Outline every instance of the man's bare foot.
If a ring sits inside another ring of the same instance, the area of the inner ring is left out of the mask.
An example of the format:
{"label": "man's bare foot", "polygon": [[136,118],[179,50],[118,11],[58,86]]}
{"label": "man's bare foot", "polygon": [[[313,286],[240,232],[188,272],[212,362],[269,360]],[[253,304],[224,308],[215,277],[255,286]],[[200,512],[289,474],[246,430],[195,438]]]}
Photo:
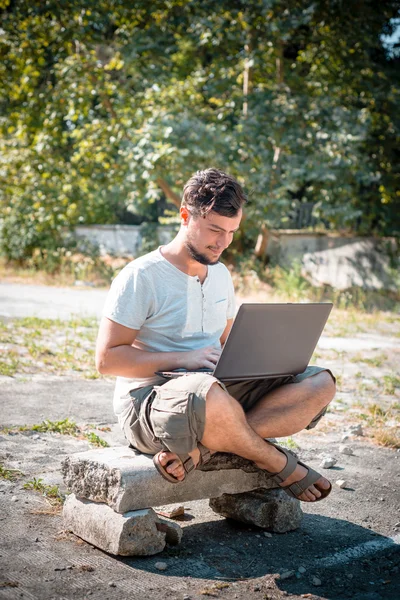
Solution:
{"label": "man's bare foot", "polygon": [[[330,482],[325,478],[321,476],[314,484],[309,486],[302,494],[298,496],[298,499],[307,502],[313,502],[322,496],[321,490],[323,491],[328,490],[331,486]],[[273,447],[273,451],[275,455],[273,461],[274,467],[272,471],[271,467],[272,459],[266,464],[257,463],[259,467],[266,469],[270,472],[278,473],[283,470],[287,463],[287,457],[281,452]],[[308,474],[308,469],[299,464],[290,476],[285,481],[280,484],[281,487],[285,487],[301,480]]]}
{"label": "man's bare foot", "polygon": [[[159,454],[159,461],[168,473],[174,477],[179,481],[183,481],[185,477],[185,471],[181,460],[177,454],[168,451],[164,451]],[[191,452],[189,453],[196,467],[200,458],[200,452],[197,447]]]}

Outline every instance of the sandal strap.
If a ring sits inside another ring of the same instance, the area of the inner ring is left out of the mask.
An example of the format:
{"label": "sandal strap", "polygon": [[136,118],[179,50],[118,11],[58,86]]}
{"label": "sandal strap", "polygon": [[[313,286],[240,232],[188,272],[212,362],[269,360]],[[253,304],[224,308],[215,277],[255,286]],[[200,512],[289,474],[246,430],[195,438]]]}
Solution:
{"label": "sandal strap", "polygon": [[209,449],[199,442],[197,446],[200,452],[200,458],[199,462],[197,466],[201,466],[208,462],[209,461],[211,457],[211,453]]}
{"label": "sandal strap", "polygon": [[196,468],[192,459],[189,455],[178,455],[180,459],[182,462],[183,467],[186,473],[188,474]]}
{"label": "sandal strap", "polygon": [[272,475],[272,477],[276,482],[280,484],[286,480],[296,469],[299,461],[292,453],[285,448],[273,443],[266,440],[268,444],[273,445],[275,448],[286,456],[287,460],[285,467],[279,472]]}
{"label": "sandal strap", "polygon": [[283,488],[289,494],[296,498],[300,495],[305,491],[318,480],[321,476],[320,474],[307,465],[298,460],[298,464],[299,464],[308,470],[308,472],[304,478],[287,486]]}

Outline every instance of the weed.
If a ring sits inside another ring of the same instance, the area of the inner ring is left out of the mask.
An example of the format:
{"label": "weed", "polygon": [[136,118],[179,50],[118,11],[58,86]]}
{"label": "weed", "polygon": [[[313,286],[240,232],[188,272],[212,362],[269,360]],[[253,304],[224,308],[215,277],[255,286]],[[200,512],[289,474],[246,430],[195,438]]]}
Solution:
{"label": "weed", "polygon": [[22,472],[16,469],[7,469],[2,465],[0,463],[0,478],[8,480],[13,481],[17,480],[19,477],[24,476]]}
{"label": "weed", "polygon": [[336,386],[339,391],[342,388],[343,384],[343,376],[339,374],[337,375],[336,376]]}
{"label": "weed", "polygon": [[[63,435],[70,435],[76,437],[84,437],[93,445],[99,447],[108,447],[109,445],[106,441],[102,439],[95,433],[83,431],[74,421],[71,421],[67,418],[62,420],[56,421],[46,420],[39,424],[19,426],[16,431],[34,431],[44,433],[57,433]],[[6,432],[15,431],[15,429],[5,428],[0,431]]]}
{"label": "weed", "polygon": [[17,353],[13,351],[9,351],[7,354],[7,360],[0,360],[0,375],[4,376],[13,377],[18,370],[19,366],[19,362],[18,358]]}
{"label": "weed", "polygon": [[45,484],[41,478],[35,478],[25,483],[23,487],[26,489],[31,489],[40,493],[48,499],[52,503],[59,504],[63,504],[64,498],[60,492],[57,485],[49,485]]}
{"label": "weed", "polygon": [[108,447],[109,445],[106,441],[100,438],[99,436],[92,432],[88,433],[85,433],[84,436],[93,445],[99,447]]}
{"label": "weed", "polygon": [[18,431],[35,431],[45,433],[59,433],[65,435],[70,435],[75,436],[79,431],[79,429],[75,422],[69,420],[68,418],[58,421],[45,420],[40,424],[35,424],[31,426],[21,426]]}
{"label": "weed", "polygon": [[287,447],[288,449],[293,450],[299,449],[299,447],[298,445],[292,437],[288,437],[287,439],[281,442],[283,446]]}
{"label": "weed", "polygon": [[392,395],[396,394],[395,393],[396,388],[400,387],[400,377],[399,377],[395,375],[385,375],[383,378],[384,384],[384,388],[383,390],[384,394]]}
{"label": "weed", "polygon": [[393,428],[381,428],[373,433],[372,437],[381,445],[395,449],[400,449],[400,436],[398,432]]}
{"label": "weed", "polygon": [[295,262],[291,269],[276,266],[269,274],[270,283],[280,296],[282,295],[288,298],[292,301],[298,301],[306,299],[312,287],[309,281],[303,276],[300,262]]}
{"label": "weed", "polygon": [[386,354],[381,354],[375,357],[371,358],[364,358],[359,354],[357,354],[357,355],[349,360],[352,362],[356,362],[356,363],[360,362],[376,367],[381,367],[382,365],[387,359],[388,358]]}

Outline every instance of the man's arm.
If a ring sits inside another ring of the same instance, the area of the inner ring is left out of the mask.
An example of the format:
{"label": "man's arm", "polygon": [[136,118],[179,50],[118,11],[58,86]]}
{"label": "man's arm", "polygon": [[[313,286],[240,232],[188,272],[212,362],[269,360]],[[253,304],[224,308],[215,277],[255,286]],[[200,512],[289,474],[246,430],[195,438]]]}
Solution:
{"label": "man's arm", "polygon": [[221,353],[219,349],[210,346],[202,349],[186,352],[148,352],[132,347],[139,331],[121,325],[103,316],[100,325],[96,347],[96,368],[102,374],[134,378],[147,378],[153,376],[155,371],[170,370],[178,368],[184,368],[192,370],[203,368],[214,368]]}
{"label": "man's arm", "polygon": [[233,318],[227,320],[227,323],[224,331],[220,338],[221,347],[223,347],[231,329],[233,324]]}

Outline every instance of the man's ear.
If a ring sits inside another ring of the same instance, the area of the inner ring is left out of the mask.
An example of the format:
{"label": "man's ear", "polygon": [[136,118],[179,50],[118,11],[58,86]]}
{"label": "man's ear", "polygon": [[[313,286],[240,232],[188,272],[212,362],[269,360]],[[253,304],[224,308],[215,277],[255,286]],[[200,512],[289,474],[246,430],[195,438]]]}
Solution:
{"label": "man's ear", "polygon": [[186,225],[188,224],[189,216],[190,218],[190,213],[186,206],[181,206],[180,209],[181,224]]}

